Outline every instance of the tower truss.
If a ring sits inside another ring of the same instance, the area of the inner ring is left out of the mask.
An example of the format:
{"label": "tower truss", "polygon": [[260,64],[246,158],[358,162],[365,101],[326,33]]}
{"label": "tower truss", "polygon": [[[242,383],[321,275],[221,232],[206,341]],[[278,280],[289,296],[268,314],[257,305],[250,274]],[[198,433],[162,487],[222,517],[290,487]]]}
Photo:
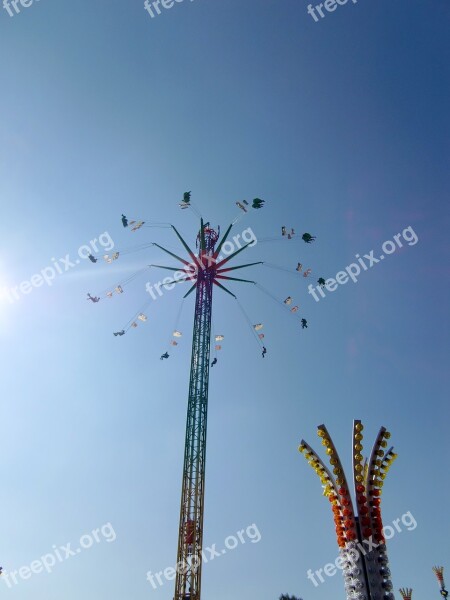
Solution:
{"label": "tower truss", "polygon": [[188,401],[178,540],[177,563],[174,600],[200,600],[201,592],[205,475],[210,353],[211,327],[214,285],[236,298],[219,280],[229,280],[251,283],[255,282],[229,276],[228,272],[261,263],[254,263],[229,267],[224,267],[231,259],[251,245],[251,241],[225,258],[220,257],[221,249],[231,230],[231,224],[219,244],[219,233],[202,220],[197,238],[198,254],[193,252],[176,229],[172,226],[174,231],[188,254],[190,260],[186,260],[157,244],[160,249],[180,261],[184,266],[180,268],[160,265],[151,266],[179,272],[177,277],[166,285],[189,281],[193,284],[184,297],[196,290]]}

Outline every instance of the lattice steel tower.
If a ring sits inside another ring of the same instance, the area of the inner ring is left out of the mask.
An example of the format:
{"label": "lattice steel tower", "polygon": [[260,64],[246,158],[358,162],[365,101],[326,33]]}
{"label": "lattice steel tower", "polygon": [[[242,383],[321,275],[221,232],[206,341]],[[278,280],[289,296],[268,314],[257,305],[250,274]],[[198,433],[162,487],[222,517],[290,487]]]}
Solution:
{"label": "lattice steel tower", "polygon": [[190,262],[155,244],[161,249],[184,264],[182,268],[157,265],[151,266],[182,272],[183,276],[168,284],[191,280],[193,284],[185,296],[186,298],[195,288],[196,294],[186,430],[178,542],[177,565],[174,600],[201,600],[201,586],[204,502],[208,395],[213,287],[218,286],[232,296],[236,298],[219,280],[231,280],[250,283],[254,282],[225,275],[226,272],[262,263],[252,263],[234,267],[222,268],[226,263],[249,246],[251,242],[243,246],[224,259],[220,253],[233,225],[230,225],[216,249],[216,245],[220,234],[202,221],[197,240],[199,251],[196,255],[189,247],[175,228],[173,229],[189,255]]}

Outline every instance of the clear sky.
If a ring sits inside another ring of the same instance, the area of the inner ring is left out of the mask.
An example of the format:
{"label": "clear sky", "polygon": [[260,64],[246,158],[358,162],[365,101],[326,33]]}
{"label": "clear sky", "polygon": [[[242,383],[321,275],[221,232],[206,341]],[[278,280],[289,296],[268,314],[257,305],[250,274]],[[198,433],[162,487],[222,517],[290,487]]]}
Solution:
{"label": "clear sky", "polygon": [[[320,450],[315,426],[326,422],[349,470],[352,419],[365,422],[366,450],[382,424],[388,428],[399,456],[386,481],[382,508],[386,525],[410,511],[418,526],[409,532],[405,526],[388,543],[394,587],[413,587],[416,600],[439,596],[431,565],[443,563],[450,578],[448,513],[448,328],[447,294],[449,81],[448,0],[361,0],[343,5],[316,22],[307,12],[307,0],[184,0],[151,19],[141,0],[38,0],[11,16],[0,8],[0,194],[2,213],[0,240],[1,410],[0,562],[6,573],[25,567],[62,546],[78,548],[81,536],[104,527],[92,547],[55,564],[51,573],[33,573],[10,588],[0,580],[2,597],[18,600],[112,600],[174,597],[172,580],[155,590],[145,576],[175,564],[194,296],[185,301],[178,326],[184,335],[166,362],[158,358],[168,347],[184,289],[181,285],[147,307],[148,321],[119,338],[113,336],[147,300],[145,281],[156,282],[168,273],[154,270],[127,285],[124,294],[95,304],[86,301],[86,293],[98,294],[151,262],[173,263],[154,247],[122,256],[112,265],[84,260],[65,271],[81,246],[100,236],[120,250],[154,241],[183,252],[171,229],[143,228],[133,234],[122,227],[119,215],[176,225],[192,244],[199,226],[193,211],[180,211],[178,203],[187,189],[204,217],[223,229],[237,216],[236,200],[265,198],[264,210],[250,212],[236,227],[236,233],[250,226],[258,239],[279,238],[247,249],[240,262],[266,260],[293,273],[256,266],[241,275],[257,281],[280,301],[291,294],[310,326],[303,331],[293,316],[253,285],[230,283],[253,323],[263,322],[268,355],[263,359],[236,301],[215,289],[214,330],[226,337],[211,376],[208,430],[205,544],[224,548],[225,538],[255,523],[262,540],[247,542],[203,566],[203,599],[254,598],[276,600],[283,591],[311,600],[345,597],[340,573],[315,588],[305,574],[335,560],[337,552],[331,511],[315,475],[296,450],[302,437]],[[418,242],[403,247],[316,303],[306,284],[331,277],[371,250],[379,257],[382,244],[410,226]],[[17,301],[6,292],[54,264],[64,271],[39,287],[23,284]],[[314,245],[280,239],[281,225],[318,236]],[[294,271],[298,261],[313,269],[309,282]]]}

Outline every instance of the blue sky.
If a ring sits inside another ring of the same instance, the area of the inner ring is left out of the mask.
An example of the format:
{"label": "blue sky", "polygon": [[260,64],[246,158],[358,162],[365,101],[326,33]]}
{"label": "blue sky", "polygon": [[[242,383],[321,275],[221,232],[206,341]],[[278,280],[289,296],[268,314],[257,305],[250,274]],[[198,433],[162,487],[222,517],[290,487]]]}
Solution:
{"label": "blue sky", "polygon": [[[0,155],[0,288],[13,288],[68,254],[74,260],[80,247],[107,231],[118,250],[152,241],[182,251],[170,229],[123,230],[120,215],[173,224],[192,242],[199,226],[194,214],[177,207],[183,192],[189,190],[204,218],[225,228],[237,215],[236,200],[265,198],[265,209],[249,213],[236,227],[237,233],[250,226],[259,240],[279,236],[282,224],[317,235],[315,244],[283,240],[256,244],[245,256],[293,269],[293,274],[257,266],[247,273],[280,300],[292,294],[310,324],[307,330],[252,285],[230,284],[253,322],[264,322],[268,355],[264,360],[234,300],[219,291],[214,295],[214,329],[226,336],[218,363],[211,375],[208,433],[205,544],[222,547],[226,537],[256,523],[262,541],[243,544],[203,567],[203,597],[223,600],[237,595],[272,600],[284,591],[311,600],[345,597],[339,573],[315,589],[305,574],[333,561],[337,553],[331,512],[315,476],[296,449],[302,436],[319,450],[316,425],[326,423],[349,469],[352,419],[364,420],[368,446],[382,424],[388,428],[399,456],[386,482],[382,508],[386,525],[410,510],[418,525],[412,532],[404,528],[388,544],[394,587],[411,586],[417,599],[439,593],[430,567],[448,560],[448,382],[447,239],[449,45],[446,36],[450,10],[446,0],[362,0],[342,6],[316,24],[306,10],[307,0],[186,0],[151,20],[140,0],[39,0],[13,17],[0,9],[1,88]],[[12,303],[5,297],[0,302],[2,385],[0,562],[7,573],[28,565],[51,551],[111,522],[116,536],[114,543],[102,542],[10,588],[0,581],[5,599],[172,598],[173,581],[155,591],[145,577],[175,563],[193,308],[193,296],[185,302],[179,325],[184,337],[167,362],[158,360],[170,340],[183,292],[181,285],[148,307],[149,321],[121,338],[112,337],[149,298],[143,286],[167,274],[154,271],[130,284],[123,295],[94,305],[85,300],[150,262],[168,262],[155,247],[123,256],[113,265],[84,261]],[[382,243],[410,226],[418,238],[317,303],[307,292],[307,281],[293,275],[298,261],[313,269],[311,279],[334,277],[360,254],[379,253]]]}

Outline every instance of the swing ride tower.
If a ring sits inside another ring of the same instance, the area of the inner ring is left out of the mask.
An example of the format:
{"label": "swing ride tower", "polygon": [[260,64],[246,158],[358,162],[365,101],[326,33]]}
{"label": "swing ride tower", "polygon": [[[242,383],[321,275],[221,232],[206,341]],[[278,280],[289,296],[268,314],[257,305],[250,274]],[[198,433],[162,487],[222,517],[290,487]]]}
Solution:
{"label": "swing ride tower", "polygon": [[227,272],[261,263],[254,263],[224,268],[227,262],[251,244],[246,244],[226,258],[219,255],[232,227],[231,224],[218,246],[219,233],[201,220],[201,225],[197,240],[199,251],[197,255],[191,250],[176,229],[172,226],[176,234],[190,257],[190,262],[155,244],[162,250],[183,263],[184,267],[180,269],[161,265],[151,266],[181,272],[182,276],[167,284],[189,281],[193,284],[184,297],[196,291],[187,415],[178,541],[177,563],[174,600],[201,600],[201,585],[206,448],[210,353],[213,288],[217,286],[232,296],[236,298],[219,280],[229,280],[256,283],[251,281],[227,276]]}
{"label": "swing ride tower", "polygon": [[[172,275],[156,286],[161,296],[160,287],[171,290],[175,284],[187,282],[192,284],[183,298],[184,299],[195,291],[195,301],[184,454],[175,582],[174,600],[201,600],[201,589],[204,523],[205,473],[210,357],[212,328],[213,293],[216,286],[234,298],[262,351],[263,358],[267,351],[263,343],[264,333],[257,333],[263,327],[262,323],[253,324],[235,294],[225,287],[224,282],[228,280],[253,284],[294,316],[299,306],[290,306],[294,299],[289,295],[283,302],[254,281],[231,276],[232,271],[256,265],[265,265],[272,268],[279,267],[261,261],[233,266],[227,265],[231,260],[256,242],[254,234],[249,241],[244,234],[233,237],[233,243],[227,241],[233,227],[240,219],[236,218],[229,226],[223,236],[204,221],[191,203],[190,192],[185,192],[180,207],[184,209],[191,207],[200,219],[200,227],[196,240],[196,252],[192,250],[174,226],[168,223],[153,223],[128,219],[122,214],[122,225],[134,232],[144,227],[170,227],[188,255],[184,258],[154,242],[138,247],[138,251],[154,245],[177,262],[177,266],[152,264],[105,292],[101,297],[112,298],[114,293],[122,294],[125,286],[140,273],[150,268],[159,268],[171,271]],[[120,331],[114,332],[114,336],[122,336],[131,329],[138,327],[138,321],[147,322],[147,316],[139,311]],[[244,200],[236,203],[244,214],[251,209],[261,209],[265,201],[255,197],[251,205]],[[295,235],[293,228],[289,234],[283,226],[281,238],[290,239]],[[119,257],[119,251],[111,257],[105,254],[104,258],[109,265]],[[300,239],[310,244],[311,236],[305,233]],[[306,319],[299,319],[302,329],[308,326]],[[300,274],[303,266],[299,262],[295,271]],[[303,277],[309,277],[311,268],[304,270]],[[182,334],[176,329],[172,336],[179,338]],[[147,283],[146,289],[155,300],[154,296]],[[160,359],[169,358],[169,353],[165,352]],[[269,238],[261,241],[272,241],[279,238]],[[174,339],[170,341],[173,346],[178,345]],[[216,336],[219,342],[224,336]]]}
{"label": "swing ride tower", "polygon": [[[180,515],[177,564],[182,566],[178,570],[176,581],[175,599],[184,599],[189,591],[191,598],[200,598],[201,588],[201,557],[203,534],[203,519],[206,447],[207,419],[212,303],[214,275],[214,268],[199,269],[197,279],[188,402]],[[207,255],[213,251],[217,238],[216,232],[211,229],[204,233],[204,251]]]}
{"label": "swing ride tower", "polygon": [[361,453],[363,449],[363,425],[360,420],[355,420],[353,426],[352,446],[353,468],[353,491],[355,498],[354,502],[340,459],[333,442],[325,426],[320,424],[317,433],[325,447],[333,473],[331,473],[319,457],[306,442],[302,439],[299,449],[320,479],[326,496],[331,504],[336,530],[337,542],[340,550],[347,600],[394,600],[381,514],[381,495],[385,477],[396,456],[392,448],[385,450],[390,434],[383,426],[380,430],[372,448],[369,460],[364,460]]}

